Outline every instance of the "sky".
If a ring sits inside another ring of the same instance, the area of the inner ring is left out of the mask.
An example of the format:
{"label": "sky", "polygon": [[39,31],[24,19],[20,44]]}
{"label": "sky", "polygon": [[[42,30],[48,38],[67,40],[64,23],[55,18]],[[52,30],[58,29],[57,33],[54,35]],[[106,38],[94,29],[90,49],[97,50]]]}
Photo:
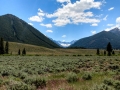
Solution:
{"label": "sky", "polygon": [[27,22],[27,23],[31,25],[45,35],[50,38],[57,40],[69,42],[73,40],[78,40],[82,38],[90,36],[100,32],[104,30],[107,31],[108,31],[116,27],[120,28],[120,5],[120,0],[0,0],[0,16],[3,15],[8,14],[12,14]]}

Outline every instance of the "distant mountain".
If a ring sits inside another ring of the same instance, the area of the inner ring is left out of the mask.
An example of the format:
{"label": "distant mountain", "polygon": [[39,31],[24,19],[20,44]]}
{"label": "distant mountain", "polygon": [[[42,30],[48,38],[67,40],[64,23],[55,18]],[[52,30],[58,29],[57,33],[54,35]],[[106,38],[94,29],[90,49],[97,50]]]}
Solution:
{"label": "distant mountain", "polygon": [[111,42],[113,48],[116,49],[120,49],[120,29],[116,28],[113,29],[109,31],[103,31],[92,36],[80,39],[70,46],[71,47],[78,47],[91,48],[95,48],[93,49],[98,48],[105,49],[109,41],[110,42]]}
{"label": "distant mountain", "polygon": [[74,40],[70,42],[57,41],[54,42],[58,43],[60,46],[64,47],[68,47],[76,42],[76,40]]}
{"label": "distant mountain", "polygon": [[0,16],[0,37],[1,37],[5,38],[3,39],[7,41],[18,42],[23,43],[36,45],[41,46],[47,47],[50,48],[58,48],[59,46],[55,43],[40,32],[36,29],[24,21],[15,16],[10,14],[5,14],[7,15]]}

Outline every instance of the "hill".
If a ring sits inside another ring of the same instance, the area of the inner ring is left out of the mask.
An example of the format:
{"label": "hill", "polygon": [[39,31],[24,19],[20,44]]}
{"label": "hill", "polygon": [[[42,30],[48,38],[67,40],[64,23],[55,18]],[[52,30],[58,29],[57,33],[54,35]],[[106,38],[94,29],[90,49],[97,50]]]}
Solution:
{"label": "hill", "polygon": [[110,42],[111,42],[113,48],[116,49],[120,49],[120,30],[117,28],[115,28],[109,31],[103,31],[92,36],[80,39],[72,45],[69,47],[77,47],[92,48],[93,49],[98,48],[105,49],[109,41]]}
{"label": "hill", "polygon": [[0,37],[3,37],[5,41],[17,42],[22,43],[30,44],[35,45],[42,46],[50,48],[58,48],[59,46],[55,43],[40,32],[36,29],[24,21],[15,16],[10,14],[5,14],[7,15],[0,16]]}

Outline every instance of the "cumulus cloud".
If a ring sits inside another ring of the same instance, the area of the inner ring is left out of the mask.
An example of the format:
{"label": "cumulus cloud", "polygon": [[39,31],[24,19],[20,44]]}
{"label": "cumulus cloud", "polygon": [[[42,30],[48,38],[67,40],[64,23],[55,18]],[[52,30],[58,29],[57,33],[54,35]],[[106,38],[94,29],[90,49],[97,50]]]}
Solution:
{"label": "cumulus cloud", "polygon": [[43,23],[39,25],[44,26],[48,28],[52,28],[52,24],[43,24]]}
{"label": "cumulus cloud", "polygon": [[28,19],[31,21],[37,22],[41,22],[45,19],[41,17],[40,17],[36,15],[37,16],[33,16]]}
{"label": "cumulus cloud", "polygon": [[31,23],[27,23],[32,26],[34,25]]}
{"label": "cumulus cloud", "polygon": [[105,22],[107,19],[108,15],[106,15],[103,19]]}
{"label": "cumulus cloud", "polygon": [[120,30],[120,17],[116,18],[116,25],[115,25],[112,26],[112,23],[110,28],[106,28],[105,31],[109,31],[115,28],[119,28]]}
{"label": "cumulus cloud", "polygon": [[94,23],[90,26],[98,26],[98,24],[96,23]]}
{"label": "cumulus cloud", "polygon": [[120,24],[120,18],[119,16],[116,20],[116,23],[119,24]]}
{"label": "cumulus cloud", "polygon": [[66,2],[70,2],[70,0],[58,0],[56,1],[62,3]]}
{"label": "cumulus cloud", "polygon": [[31,20],[29,21],[38,22],[42,22],[44,19],[45,14],[39,7],[37,15],[33,16],[27,19]]}
{"label": "cumulus cloud", "polygon": [[114,7],[112,7],[107,10],[110,11],[114,9]]}
{"label": "cumulus cloud", "polygon": [[62,38],[65,38],[66,36],[67,35],[63,35]]}
{"label": "cumulus cloud", "polygon": [[53,31],[52,30],[48,30],[45,32],[49,33],[53,33]]}
{"label": "cumulus cloud", "polygon": [[61,26],[69,24],[75,24],[84,23],[88,23],[92,24],[95,23],[99,23],[100,21],[99,19],[95,18],[94,14],[92,13],[94,12],[87,11],[85,10],[90,10],[91,8],[100,9],[100,7],[102,4],[102,2],[96,2],[93,0],[83,0],[77,1],[74,3],[72,3],[68,0],[56,0],[60,2],[64,2],[68,1],[70,3],[65,4],[67,5],[62,4],[62,8],[58,8],[54,13],[50,14],[46,14],[46,17],[49,18],[55,18],[52,22],[55,24],[53,25],[60,26]]}
{"label": "cumulus cloud", "polygon": [[96,35],[96,31],[94,30],[90,32],[94,35],[95,33]]}

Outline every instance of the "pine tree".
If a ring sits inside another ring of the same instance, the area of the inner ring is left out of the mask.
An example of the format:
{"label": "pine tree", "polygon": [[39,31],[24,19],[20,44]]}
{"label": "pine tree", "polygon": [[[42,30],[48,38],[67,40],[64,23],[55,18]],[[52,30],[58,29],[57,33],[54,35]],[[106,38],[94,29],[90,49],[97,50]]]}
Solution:
{"label": "pine tree", "polygon": [[97,49],[97,53],[95,54],[99,55],[100,53],[99,49]]}
{"label": "pine tree", "polygon": [[18,55],[22,54],[21,53],[20,48],[18,51]]}
{"label": "pine tree", "polygon": [[116,52],[112,51],[112,54],[115,55],[115,53]]}
{"label": "pine tree", "polygon": [[22,52],[22,55],[26,55],[26,52],[25,47]]}
{"label": "pine tree", "polygon": [[106,56],[106,51],[104,51],[104,56]]}
{"label": "pine tree", "polygon": [[5,54],[8,54],[9,52],[9,45],[8,41],[6,41],[5,50]]}
{"label": "pine tree", "polygon": [[110,41],[107,46],[108,56],[111,56],[112,48]]}
{"label": "pine tree", "polygon": [[4,54],[4,43],[3,38],[1,38],[0,43],[0,54]]}

